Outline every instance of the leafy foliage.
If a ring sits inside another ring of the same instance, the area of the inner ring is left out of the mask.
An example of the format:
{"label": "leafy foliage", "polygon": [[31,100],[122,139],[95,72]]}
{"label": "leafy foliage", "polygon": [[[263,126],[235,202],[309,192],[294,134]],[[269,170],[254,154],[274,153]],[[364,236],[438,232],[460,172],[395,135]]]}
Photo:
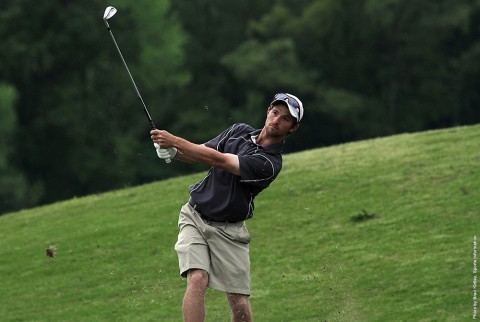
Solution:
{"label": "leafy foliage", "polygon": [[[287,152],[409,131],[418,131],[480,122],[480,71],[478,64],[480,57],[480,3],[468,0],[411,1],[401,0],[249,0],[233,2],[219,0],[134,2],[118,0],[113,3],[120,11],[111,21],[112,29],[156,125],[197,143],[205,142],[234,122],[245,122],[257,127],[262,127],[266,109],[276,91],[292,92],[303,100],[306,112],[299,131],[288,139]],[[101,19],[107,3],[97,0],[85,4],[55,0],[44,2],[3,0],[0,4],[0,34],[3,49],[0,53],[0,83],[15,91],[15,99],[0,98],[2,130],[8,133],[9,144],[1,143],[0,161],[21,187],[19,193],[33,195],[32,203],[43,203],[150,181],[199,169],[188,165],[165,166],[156,159],[148,134],[149,128],[128,77]],[[32,204],[8,197],[0,200],[17,200],[14,207],[19,208]],[[0,214],[8,207],[0,202]]]}
{"label": "leafy foliage", "polygon": [[11,161],[12,155],[15,150],[12,143],[13,141],[17,124],[17,117],[14,105],[18,97],[18,94],[14,87],[4,84],[0,84],[0,179],[0,203],[2,211],[9,211],[17,209],[18,205],[29,206],[34,205],[37,200],[40,191],[38,185],[29,185],[24,174]]}
{"label": "leafy foliage", "polygon": [[[17,89],[18,97],[16,108],[19,122],[14,125],[16,136],[12,138],[14,153],[14,162],[23,168],[29,181],[40,183],[46,188],[40,202],[47,202],[105,190],[139,181],[147,169],[161,177],[161,172],[154,170],[154,152],[149,159],[141,153],[146,147],[140,143],[148,137],[149,128],[122,64],[101,19],[104,7],[103,1],[92,2],[88,5],[53,1],[43,4],[31,1],[13,2],[2,2],[4,9],[1,16],[2,37],[10,50],[0,52],[2,79],[6,79]],[[121,18],[115,17],[111,24],[118,41],[140,88],[154,106],[168,105],[173,99],[168,90],[188,82],[188,73],[180,69],[183,61],[182,46],[184,41],[179,25],[166,16],[169,1],[158,1],[147,8],[127,2],[120,4]],[[167,119],[167,110],[163,115],[155,113],[156,119]],[[145,28],[145,24],[152,24],[151,28]],[[1,210],[6,210],[2,203]]]}

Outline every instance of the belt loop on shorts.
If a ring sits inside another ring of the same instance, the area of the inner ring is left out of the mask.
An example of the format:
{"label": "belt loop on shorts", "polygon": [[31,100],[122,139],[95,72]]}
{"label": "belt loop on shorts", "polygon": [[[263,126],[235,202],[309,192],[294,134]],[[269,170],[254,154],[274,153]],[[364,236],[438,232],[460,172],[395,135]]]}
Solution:
{"label": "belt loop on shorts", "polygon": [[190,197],[188,201],[188,202],[191,207],[196,210],[197,206]]}

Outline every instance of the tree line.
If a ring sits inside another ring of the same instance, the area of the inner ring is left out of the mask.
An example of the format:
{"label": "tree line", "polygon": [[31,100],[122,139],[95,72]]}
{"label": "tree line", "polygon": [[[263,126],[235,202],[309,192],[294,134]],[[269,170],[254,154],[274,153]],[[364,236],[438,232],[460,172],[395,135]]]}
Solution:
{"label": "tree line", "polygon": [[285,91],[299,96],[305,104],[305,117],[298,132],[288,139],[287,152],[410,131],[416,131],[476,123],[480,120],[480,91],[480,2],[470,0],[409,1],[403,0],[248,0],[233,2],[217,0],[180,1],[164,0],[145,2],[91,0],[88,4],[55,0],[44,2],[3,0],[0,4],[0,36],[2,40],[0,61],[0,213],[83,195],[139,184],[198,170],[197,166],[174,163],[166,166],[158,160],[149,138],[149,126],[123,66],[102,20],[106,5],[114,5],[119,11],[110,21],[110,25],[156,125],[197,143],[202,143],[235,122],[245,122],[261,128],[269,102],[276,92]]}

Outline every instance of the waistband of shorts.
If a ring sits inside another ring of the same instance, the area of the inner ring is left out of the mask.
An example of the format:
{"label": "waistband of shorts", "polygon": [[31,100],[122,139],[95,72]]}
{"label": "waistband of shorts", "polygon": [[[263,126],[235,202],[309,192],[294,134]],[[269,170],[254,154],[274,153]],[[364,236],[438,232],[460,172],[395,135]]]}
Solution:
{"label": "waistband of shorts", "polygon": [[199,211],[198,207],[193,201],[191,198],[189,198],[188,203],[202,219],[209,222],[222,223],[238,223],[243,221],[223,221],[213,220],[210,218],[204,215]]}

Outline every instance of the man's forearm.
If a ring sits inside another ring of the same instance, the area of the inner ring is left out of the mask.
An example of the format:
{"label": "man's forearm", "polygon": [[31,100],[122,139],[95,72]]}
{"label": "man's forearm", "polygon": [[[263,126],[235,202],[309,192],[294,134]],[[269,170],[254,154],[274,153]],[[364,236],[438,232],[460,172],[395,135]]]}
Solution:
{"label": "man's forearm", "polygon": [[174,159],[177,160],[187,163],[193,164],[199,162],[194,159],[183,153],[182,151],[178,150],[176,155]]}
{"label": "man's forearm", "polygon": [[184,162],[205,164],[228,171],[236,175],[240,175],[240,168],[238,156],[228,153],[222,153],[216,150],[203,145],[194,144],[180,137],[176,137],[173,143],[174,147],[178,150],[176,158]]}
{"label": "man's forearm", "polygon": [[174,159],[190,163],[197,163],[206,164],[232,173],[236,175],[240,175],[240,162],[237,155],[229,153],[222,153],[214,149],[208,147],[202,144],[202,145],[195,144],[177,136],[171,134],[164,130],[157,130],[155,129],[150,132],[153,142],[167,149],[172,147],[178,149]]}
{"label": "man's forearm", "polygon": [[221,153],[213,149],[209,148],[204,145],[195,144],[184,139],[179,137],[175,137],[174,147],[178,149],[177,154],[175,158],[178,160],[190,163],[198,163],[207,164],[212,166],[219,162],[219,160],[221,157]]}

